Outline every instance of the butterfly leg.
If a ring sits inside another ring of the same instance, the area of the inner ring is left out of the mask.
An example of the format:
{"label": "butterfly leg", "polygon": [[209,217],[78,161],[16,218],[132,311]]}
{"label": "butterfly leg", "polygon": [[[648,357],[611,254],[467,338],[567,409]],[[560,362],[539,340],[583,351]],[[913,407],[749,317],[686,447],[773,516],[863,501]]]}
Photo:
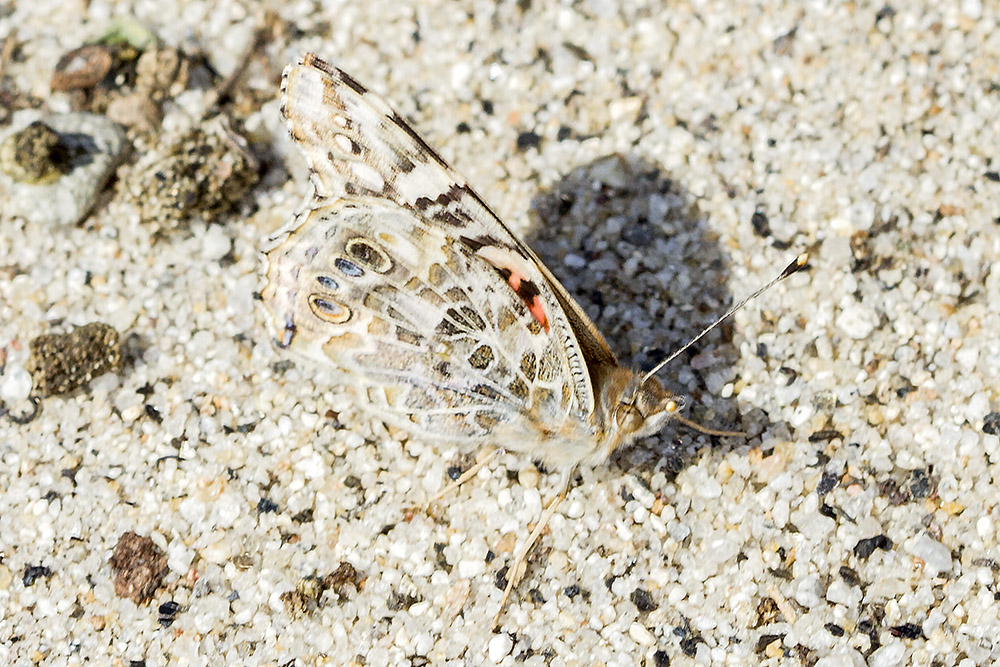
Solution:
{"label": "butterfly leg", "polygon": [[491,626],[492,630],[498,627],[500,617],[513,588],[523,576],[526,570],[526,557],[544,530],[560,502],[565,498],[573,471],[571,468],[565,472],[560,486],[561,490],[549,503],[527,540],[516,553],[508,570],[507,583],[498,609]]}
{"label": "butterfly leg", "polygon": [[487,446],[481,454],[479,460],[468,469],[457,479],[443,489],[430,499],[427,504],[431,505],[450,493],[458,489],[460,486],[473,477],[484,467],[504,451],[502,448],[495,448],[491,446]]}

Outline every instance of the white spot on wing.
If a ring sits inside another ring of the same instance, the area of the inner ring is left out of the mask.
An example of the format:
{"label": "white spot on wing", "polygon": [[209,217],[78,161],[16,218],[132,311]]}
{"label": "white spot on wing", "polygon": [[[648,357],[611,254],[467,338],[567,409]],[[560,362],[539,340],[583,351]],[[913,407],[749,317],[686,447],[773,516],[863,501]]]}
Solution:
{"label": "white spot on wing", "polygon": [[423,260],[421,251],[409,240],[398,235],[381,234],[378,239],[390,249],[392,255],[396,256],[405,264],[412,266],[419,265]]}
{"label": "white spot on wing", "polygon": [[350,168],[358,184],[367,189],[376,192],[380,192],[384,189],[385,183],[381,175],[372,167],[362,162],[352,162],[350,164]]}
{"label": "white spot on wing", "polygon": [[353,141],[348,137],[342,134],[334,135],[334,142],[340,150],[346,154],[351,154],[353,151]]}

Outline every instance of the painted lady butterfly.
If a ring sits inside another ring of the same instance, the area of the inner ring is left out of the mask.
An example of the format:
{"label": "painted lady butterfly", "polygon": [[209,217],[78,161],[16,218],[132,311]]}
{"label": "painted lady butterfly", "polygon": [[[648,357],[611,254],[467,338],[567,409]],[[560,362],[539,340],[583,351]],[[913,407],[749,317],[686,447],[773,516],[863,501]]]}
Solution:
{"label": "painted lady butterfly", "polygon": [[[587,315],[534,253],[504,225],[470,186],[383,100],[342,71],[308,53],[283,73],[281,111],[291,134],[310,166],[313,190],[301,211],[269,239],[263,300],[273,315],[278,345],[335,368],[361,404],[379,418],[427,440],[495,446],[532,455],[565,470],[602,462],[616,449],[658,431],[683,405],[654,375],[663,365],[643,374],[622,366]],[[770,284],[792,274],[806,262],[801,255]]]}

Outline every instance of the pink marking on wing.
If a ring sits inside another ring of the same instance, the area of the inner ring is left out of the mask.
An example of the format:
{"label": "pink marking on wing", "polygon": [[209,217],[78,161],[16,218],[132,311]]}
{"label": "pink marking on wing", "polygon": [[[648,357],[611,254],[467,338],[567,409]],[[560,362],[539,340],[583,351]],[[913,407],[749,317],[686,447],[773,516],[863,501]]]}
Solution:
{"label": "pink marking on wing", "polygon": [[512,288],[524,302],[532,316],[542,325],[547,334],[550,328],[547,317],[543,301],[537,293],[529,296],[522,292],[522,286],[527,289],[530,285],[533,289],[534,285],[529,281],[524,281],[520,274],[508,267],[507,270],[511,273],[507,278],[509,284]]}
{"label": "pink marking on wing", "polygon": [[542,326],[547,334],[550,328],[542,299],[536,295],[528,305],[529,311]]}
{"label": "pink marking on wing", "polygon": [[525,274],[530,274],[530,266],[525,258],[507,249],[488,245],[484,245],[478,248],[477,253],[482,259],[497,269],[517,295],[526,306],[531,314],[548,334],[550,327],[544,302],[541,297],[538,285]]}

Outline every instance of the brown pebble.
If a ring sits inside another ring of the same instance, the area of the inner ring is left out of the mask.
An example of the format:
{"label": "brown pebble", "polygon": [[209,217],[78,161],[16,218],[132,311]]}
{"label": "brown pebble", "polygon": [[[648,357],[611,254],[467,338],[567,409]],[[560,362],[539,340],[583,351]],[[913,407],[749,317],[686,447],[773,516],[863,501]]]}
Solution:
{"label": "brown pebble", "polygon": [[213,221],[231,213],[249,189],[259,178],[259,162],[250,150],[244,137],[236,132],[224,117],[217,117],[185,133],[161,137],[159,144],[130,168],[122,180],[126,187],[123,193],[123,198],[138,207],[141,219],[162,232],[185,227],[195,218]]}
{"label": "brown pebble", "polygon": [[347,562],[341,562],[335,571],[322,578],[322,586],[324,590],[331,589],[339,596],[344,596],[352,588],[356,590],[360,588],[366,577],[357,571],[355,567]]}
{"label": "brown pebble", "polygon": [[120,597],[131,599],[140,606],[150,599],[168,570],[166,557],[149,538],[130,531],[121,535],[110,559],[109,563],[115,572],[114,586],[116,594]]}
{"label": "brown pebble", "polygon": [[0,147],[0,169],[15,182],[42,185],[53,182],[70,169],[70,152],[57,131],[41,121],[35,121],[22,130],[7,137]]}
{"label": "brown pebble", "polygon": [[52,91],[63,91],[93,88],[103,80],[110,70],[113,62],[112,53],[112,47],[104,45],[86,45],[68,52],[61,57],[56,65],[50,85]]}
{"label": "brown pebble", "polygon": [[140,93],[136,93],[115,98],[108,103],[106,114],[108,118],[126,127],[135,128],[142,132],[151,132],[158,128],[162,120],[160,108],[145,95]]}
{"label": "brown pebble", "polygon": [[279,596],[285,608],[287,615],[292,618],[299,618],[313,612],[316,607],[316,600],[300,590],[294,590],[292,591],[286,591]]}
{"label": "brown pebble", "polygon": [[29,343],[30,355],[26,367],[33,377],[35,392],[43,397],[66,394],[85,386],[93,379],[108,372],[121,371],[122,357],[118,331],[108,325],[101,323],[91,323],[75,329],[67,334],[51,334],[38,336]]}
{"label": "brown pebble", "polygon": [[344,597],[348,592],[355,591],[360,588],[365,579],[350,563],[341,562],[335,571],[320,578],[309,576],[300,579],[296,586],[295,590],[283,592],[279,597],[283,603],[287,614],[292,617],[297,618],[312,613],[319,607],[320,599],[327,590],[332,590],[338,597]]}

